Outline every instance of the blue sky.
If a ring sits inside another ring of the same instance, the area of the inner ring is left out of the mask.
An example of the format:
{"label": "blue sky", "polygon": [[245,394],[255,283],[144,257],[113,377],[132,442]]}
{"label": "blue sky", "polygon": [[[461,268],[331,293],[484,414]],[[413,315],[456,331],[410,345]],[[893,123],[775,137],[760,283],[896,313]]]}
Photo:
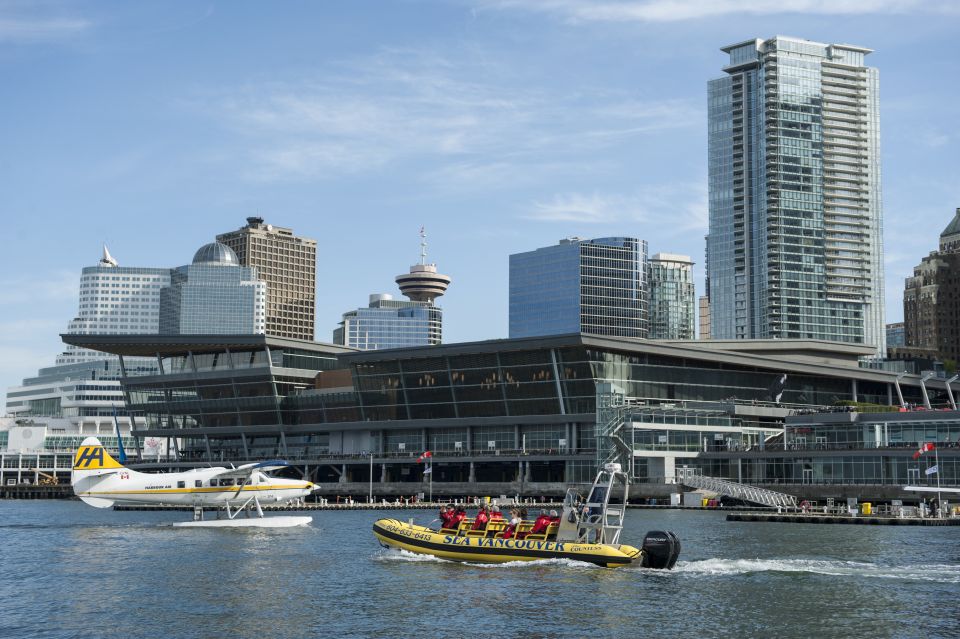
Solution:
{"label": "blue sky", "polygon": [[318,338],[328,340],[343,311],[366,304],[368,293],[396,291],[393,278],[418,260],[418,228],[427,226],[430,259],[454,280],[445,298],[445,342],[506,337],[508,255],[572,236],[636,235],[649,241],[651,250],[690,254],[697,263],[698,293],[702,290],[704,234],[706,230],[706,82],[721,75],[724,44],[780,34],[873,47],[869,62],[880,69],[888,321],[900,320],[903,278],[930,249],[960,203],[958,153],[960,3],[913,0],[701,0],[576,1],[572,0],[432,0],[340,2],[72,2],[0,0],[0,215],[2,219],[0,351],[0,392],[51,362],[61,347],[58,336],[76,312],[79,271],[97,261],[103,241],[123,266],[176,266],[188,263],[196,248],[255,214],[318,240]]}

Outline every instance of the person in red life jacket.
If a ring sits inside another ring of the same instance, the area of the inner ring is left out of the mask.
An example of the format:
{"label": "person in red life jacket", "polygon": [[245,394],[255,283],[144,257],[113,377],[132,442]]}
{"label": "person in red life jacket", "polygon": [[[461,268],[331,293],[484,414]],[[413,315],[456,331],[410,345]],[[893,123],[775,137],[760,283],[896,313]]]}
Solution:
{"label": "person in red life jacket", "polygon": [[461,505],[456,507],[454,518],[454,525],[450,527],[459,527],[460,523],[467,518],[467,514],[464,506]]}
{"label": "person in red life jacket", "polygon": [[559,524],[560,520],[560,517],[557,510],[551,510],[549,516],[550,520],[550,524],[551,523]]}
{"label": "person in red life jacket", "polygon": [[490,511],[490,520],[503,520],[503,516],[498,505],[492,505]]}
{"label": "person in red life jacket", "polygon": [[541,510],[539,515],[535,521],[534,525],[529,534],[544,534],[551,522],[546,510]]}
{"label": "person in red life jacket", "polygon": [[456,518],[456,514],[453,505],[448,505],[446,506],[441,506],[439,514],[441,522],[441,527],[448,529],[457,527]]}
{"label": "person in red life jacket", "polygon": [[513,508],[510,512],[511,517],[509,524],[504,531],[503,539],[509,539],[514,538],[516,530],[522,521],[519,510]]}
{"label": "person in red life jacket", "polygon": [[481,506],[478,512],[471,530],[484,530],[490,518],[488,514],[486,506]]}

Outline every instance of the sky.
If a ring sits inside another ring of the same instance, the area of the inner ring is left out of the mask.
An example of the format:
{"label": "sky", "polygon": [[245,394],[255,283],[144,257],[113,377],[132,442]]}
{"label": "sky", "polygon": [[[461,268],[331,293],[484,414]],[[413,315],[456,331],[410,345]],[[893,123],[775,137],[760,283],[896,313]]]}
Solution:
{"label": "sky", "polygon": [[196,249],[255,215],[318,240],[318,339],[328,342],[343,312],[366,305],[369,293],[398,293],[393,279],[419,260],[419,228],[426,227],[429,259],[454,280],[443,298],[445,343],[507,337],[508,255],[550,245],[565,237],[635,236],[648,240],[651,252],[682,253],[694,258],[699,296],[703,291],[704,236],[707,229],[706,85],[727,62],[720,47],[750,38],[782,35],[872,47],[867,63],[879,67],[887,322],[902,320],[903,279],[930,250],[960,204],[960,48],[960,3],[934,0],[597,0],[452,0],[225,2],[0,0],[0,300],[0,393],[53,361],[62,348],[59,335],[76,314],[80,270],[97,262],[104,242],[122,266],[174,267],[189,263]]}

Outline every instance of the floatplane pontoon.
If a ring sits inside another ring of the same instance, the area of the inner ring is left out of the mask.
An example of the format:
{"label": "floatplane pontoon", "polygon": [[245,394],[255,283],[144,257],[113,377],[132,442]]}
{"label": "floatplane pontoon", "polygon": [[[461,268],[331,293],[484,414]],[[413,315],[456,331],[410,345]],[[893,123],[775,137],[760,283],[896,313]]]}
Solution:
{"label": "floatplane pontoon", "polygon": [[[611,568],[639,563],[643,567],[668,570],[674,567],[680,552],[680,540],[671,532],[649,531],[640,548],[619,543],[628,495],[628,478],[619,465],[610,463],[600,469],[585,502],[574,488],[567,491],[560,521],[549,526],[544,534],[524,534],[530,524],[521,524],[517,538],[503,538],[506,522],[493,520],[482,530],[472,530],[472,519],[464,520],[457,529],[434,529],[392,519],[380,519],[373,524],[373,531],[382,546],[458,561],[486,563],[499,563],[553,559],[572,559]],[[618,500],[611,505],[611,496]]]}
{"label": "floatplane pontoon", "polygon": [[[173,523],[179,527],[289,527],[309,524],[313,518],[308,516],[264,516],[260,503],[283,503],[310,495],[317,488],[311,482],[274,477],[265,473],[289,465],[285,462],[265,462],[248,464],[235,468],[216,467],[195,469],[178,473],[144,473],[128,469],[110,456],[96,437],[88,437],[81,444],[75,456],[71,478],[71,483],[75,493],[85,503],[98,508],[109,508],[115,503],[190,506],[194,507],[194,521]],[[218,509],[216,519],[203,520],[203,508],[212,506]],[[255,510],[257,517],[250,517]]]}

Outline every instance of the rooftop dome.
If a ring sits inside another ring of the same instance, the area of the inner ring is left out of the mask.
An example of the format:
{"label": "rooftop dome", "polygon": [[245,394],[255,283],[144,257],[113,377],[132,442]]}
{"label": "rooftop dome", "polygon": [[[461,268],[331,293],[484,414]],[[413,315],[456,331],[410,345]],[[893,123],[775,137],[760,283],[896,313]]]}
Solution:
{"label": "rooftop dome", "polygon": [[217,242],[213,242],[203,246],[195,253],[192,264],[216,264],[223,265],[240,266],[239,259],[233,250],[224,244]]}

